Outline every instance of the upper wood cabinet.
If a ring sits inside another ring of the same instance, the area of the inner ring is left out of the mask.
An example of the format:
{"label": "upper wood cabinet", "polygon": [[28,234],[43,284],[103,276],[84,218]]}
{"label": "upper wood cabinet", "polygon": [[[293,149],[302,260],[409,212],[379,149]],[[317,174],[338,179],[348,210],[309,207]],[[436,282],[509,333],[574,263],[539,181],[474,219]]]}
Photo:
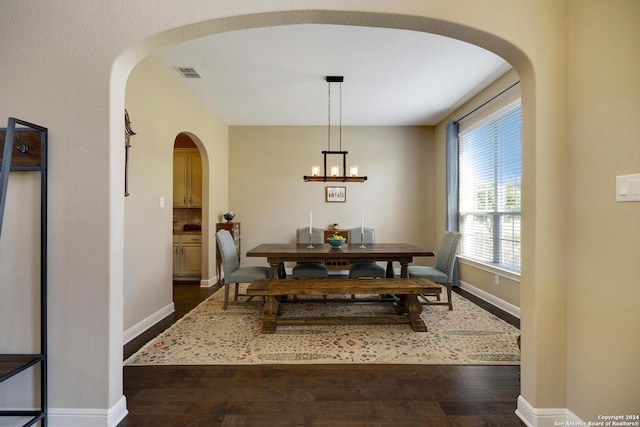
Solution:
{"label": "upper wood cabinet", "polygon": [[173,160],[173,207],[202,207],[202,166],[200,154],[197,149],[175,149]]}

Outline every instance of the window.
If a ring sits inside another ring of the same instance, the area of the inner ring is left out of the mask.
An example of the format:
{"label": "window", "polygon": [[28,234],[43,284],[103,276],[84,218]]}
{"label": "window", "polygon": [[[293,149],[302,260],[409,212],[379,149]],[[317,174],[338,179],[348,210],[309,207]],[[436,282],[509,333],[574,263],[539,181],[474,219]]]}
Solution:
{"label": "window", "polygon": [[519,104],[502,111],[479,124],[459,134],[459,187],[458,214],[459,228],[462,235],[460,255],[478,261],[519,272],[521,267],[521,108]]}

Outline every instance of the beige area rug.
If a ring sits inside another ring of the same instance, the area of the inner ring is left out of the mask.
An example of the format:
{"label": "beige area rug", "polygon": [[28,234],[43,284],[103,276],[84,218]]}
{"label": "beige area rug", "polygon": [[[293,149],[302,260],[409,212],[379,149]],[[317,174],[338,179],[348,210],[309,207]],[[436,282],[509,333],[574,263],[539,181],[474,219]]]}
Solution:
{"label": "beige area rug", "polygon": [[[261,300],[231,303],[226,311],[222,310],[222,288],[124,362],[126,366],[147,365],[240,365],[263,364],[325,364],[352,363],[375,364],[434,364],[517,365],[520,361],[520,353],[516,342],[519,330],[454,293],[454,310],[449,312],[447,306],[424,306],[422,315],[429,332],[413,332],[409,325],[342,325],[278,326],[275,334],[261,334],[262,318]],[[390,303],[319,302],[283,304],[282,315],[286,317],[337,315],[360,315],[394,313]]]}

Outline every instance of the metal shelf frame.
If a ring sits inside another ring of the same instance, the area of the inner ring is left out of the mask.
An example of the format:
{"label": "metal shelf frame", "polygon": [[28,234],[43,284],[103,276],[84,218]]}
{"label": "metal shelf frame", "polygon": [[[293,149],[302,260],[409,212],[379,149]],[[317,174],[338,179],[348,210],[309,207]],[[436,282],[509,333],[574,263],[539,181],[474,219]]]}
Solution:
{"label": "metal shelf frame", "polygon": [[47,271],[47,156],[48,134],[47,128],[14,118],[10,116],[6,129],[0,129],[0,133],[4,132],[4,145],[0,162],[0,239],[2,234],[2,227],[5,208],[9,174],[14,171],[40,171],[40,236],[41,240],[40,251],[40,352],[36,354],[0,354],[0,383],[32,367],[40,368],[40,406],[35,410],[0,410],[0,417],[12,417],[29,418],[23,426],[31,426],[40,421],[43,427],[47,427]]}

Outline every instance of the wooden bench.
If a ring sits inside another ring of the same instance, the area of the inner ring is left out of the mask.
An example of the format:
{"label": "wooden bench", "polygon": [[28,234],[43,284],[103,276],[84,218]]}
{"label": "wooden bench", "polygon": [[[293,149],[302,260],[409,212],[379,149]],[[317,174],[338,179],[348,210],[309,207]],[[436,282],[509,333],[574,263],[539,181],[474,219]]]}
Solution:
{"label": "wooden bench", "polygon": [[[256,280],[249,285],[246,293],[250,296],[261,296],[266,298],[264,306],[264,320],[261,333],[268,334],[274,333],[277,325],[343,324],[371,324],[394,323],[408,323],[415,332],[426,332],[427,328],[420,316],[422,305],[418,300],[418,295],[427,295],[438,296],[441,291],[441,287],[426,279],[412,278],[358,279],[348,279],[268,279]],[[394,304],[396,316],[344,316],[322,317],[280,317],[280,297],[287,295],[303,296],[349,295],[358,295],[370,294],[395,295]]]}

